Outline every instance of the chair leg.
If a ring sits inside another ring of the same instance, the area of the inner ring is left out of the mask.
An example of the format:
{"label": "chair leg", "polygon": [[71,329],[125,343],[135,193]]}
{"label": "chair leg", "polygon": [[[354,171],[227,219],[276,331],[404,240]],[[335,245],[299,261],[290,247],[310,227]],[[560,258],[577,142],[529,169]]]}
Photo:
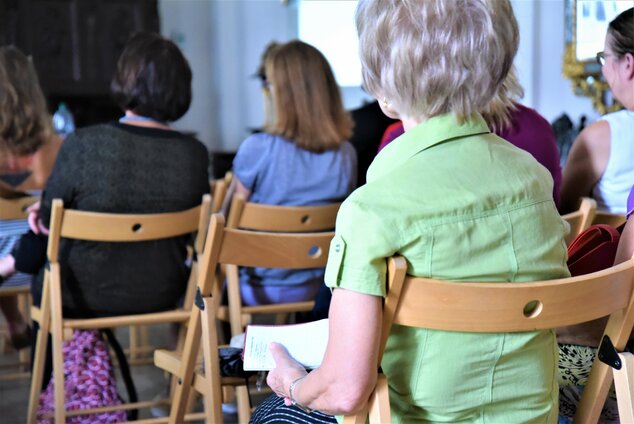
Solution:
{"label": "chair leg", "polygon": [[139,344],[139,339],[138,334],[141,327],[133,325],[129,327],[129,354],[130,362],[134,362],[139,356],[138,350]]}
{"label": "chair leg", "polygon": [[[30,306],[30,294],[21,294],[23,295],[18,296],[19,302],[19,309],[20,311],[27,321],[28,324],[31,325],[29,316]],[[21,364],[20,370],[25,372],[29,372],[30,349],[23,349],[19,351],[19,360]]]}
{"label": "chair leg", "polygon": [[48,337],[49,328],[47,319],[43,319],[42,325],[37,333],[31,380],[27,421],[28,424],[35,424],[37,420],[36,414],[39,402],[39,396],[41,391],[43,376],[45,366]]}
{"label": "chair leg", "polygon": [[63,345],[64,335],[61,294],[61,286],[59,268],[59,264],[51,264],[50,292],[51,318],[50,324],[52,337],[53,363],[54,394],[55,402],[55,424],[64,424],[66,415],[65,404],[64,370],[63,363]]}
{"label": "chair leg", "polygon": [[48,338],[51,322],[51,305],[49,285],[50,285],[50,272],[46,269],[42,291],[42,297],[40,307],[40,315],[39,330],[36,337],[36,343],[34,355],[34,365],[32,373],[27,422],[29,424],[35,424],[37,420],[37,410],[39,403],[39,397],[41,390],[46,358]]}
{"label": "chair leg", "polygon": [[389,391],[386,377],[382,374],[380,374],[377,381],[376,387],[372,396],[369,414],[369,420],[372,424],[376,423],[377,424],[391,422],[391,416],[389,398]]}
{"label": "chair leg", "polygon": [[203,298],[204,309],[201,313],[201,320],[203,347],[204,362],[205,366],[205,393],[203,393],[203,398],[206,421],[211,423],[222,422],[222,413],[221,406],[222,400],[221,379],[218,354],[218,337],[216,331],[216,310],[214,302],[211,298]]}
{"label": "chair leg", "polygon": [[182,355],[178,381],[173,396],[169,419],[170,424],[182,423],[186,410],[188,398],[193,381],[195,362],[200,346],[201,329],[200,316],[200,310],[194,306],[190,317],[187,334]]}
{"label": "chair leg", "polygon": [[53,330],[52,338],[53,338],[52,346],[53,352],[53,371],[55,403],[55,420],[56,424],[61,423],[65,423],[65,399],[63,353],[63,335]]}
{"label": "chair leg", "polygon": [[248,386],[239,386],[235,388],[237,400],[238,410],[238,422],[241,424],[248,424],[250,420],[251,414],[251,410],[248,390]]}
{"label": "chair leg", "polygon": [[627,353],[620,353],[619,356],[623,367],[619,370],[613,369],[615,387],[616,391],[618,407],[620,419],[621,423],[634,423],[634,355],[626,352]]}

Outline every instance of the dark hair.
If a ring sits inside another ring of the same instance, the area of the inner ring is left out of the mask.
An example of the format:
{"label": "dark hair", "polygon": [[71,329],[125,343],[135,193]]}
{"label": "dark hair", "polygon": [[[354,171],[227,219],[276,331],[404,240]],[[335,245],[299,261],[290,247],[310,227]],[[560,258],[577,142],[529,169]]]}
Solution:
{"label": "dark hair", "polygon": [[610,22],[608,29],[608,33],[611,37],[610,46],[615,54],[619,59],[628,53],[634,55],[634,8],[630,8],[617,16],[614,20]]}
{"label": "dark hair", "polygon": [[149,117],[158,121],[165,122],[177,120],[187,112],[191,101],[191,83],[192,75],[188,62],[175,44],[155,33],[140,32],[135,34],[128,40],[118,61],[116,70],[111,83],[111,91],[116,102],[124,110],[129,110],[138,115]]}

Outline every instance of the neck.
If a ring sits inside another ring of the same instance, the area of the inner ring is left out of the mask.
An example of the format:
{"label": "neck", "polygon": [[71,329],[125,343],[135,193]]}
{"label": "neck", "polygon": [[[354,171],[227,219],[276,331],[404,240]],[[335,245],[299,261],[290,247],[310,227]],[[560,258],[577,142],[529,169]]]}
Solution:
{"label": "neck", "polygon": [[416,118],[412,117],[404,117],[402,120],[404,131],[408,131],[414,128],[423,122],[427,120],[426,119],[421,117]]}
{"label": "neck", "polygon": [[143,127],[155,128],[162,129],[171,130],[171,128],[166,124],[162,122],[155,120],[152,118],[138,115],[131,111],[127,110],[126,109],[125,116],[119,119],[119,122],[128,125]]}

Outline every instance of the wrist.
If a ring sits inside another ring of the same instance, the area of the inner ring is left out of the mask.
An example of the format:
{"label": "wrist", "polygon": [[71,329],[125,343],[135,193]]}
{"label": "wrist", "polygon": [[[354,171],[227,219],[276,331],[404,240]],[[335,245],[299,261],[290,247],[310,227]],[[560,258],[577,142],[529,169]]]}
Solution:
{"label": "wrist", "polygon": [[299,383],[309,375],[307,374],[294,380],[293,380],[289,386],[289,397],[291,404],[297,407],[303,411],[310,414],[313,410],[306,406],[301,404],[296,400],[298,383]]}

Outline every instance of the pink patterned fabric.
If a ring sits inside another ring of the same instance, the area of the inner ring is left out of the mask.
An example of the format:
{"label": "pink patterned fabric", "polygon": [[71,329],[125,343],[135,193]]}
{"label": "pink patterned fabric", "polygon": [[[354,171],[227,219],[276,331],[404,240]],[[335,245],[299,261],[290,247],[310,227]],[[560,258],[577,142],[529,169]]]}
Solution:
{"label": "pink patterned fabric", "polygon": [[[123,404],[118,394],[112,365],[108,352],[107,346],[99,331],[91,331],[75,330],[73,339],[63,343],[65,394],[65,406],[68,411]],[[68,417],[66,423],[76,424],[125,422],[127,418],[124,410],[106,413]],[[38,423],[52,423],[55,406],[54,393],[54,381],[52,377],[46,389],[41,393],[39,401],[38,416],[49,416],[49,418],[38,420]]]}

